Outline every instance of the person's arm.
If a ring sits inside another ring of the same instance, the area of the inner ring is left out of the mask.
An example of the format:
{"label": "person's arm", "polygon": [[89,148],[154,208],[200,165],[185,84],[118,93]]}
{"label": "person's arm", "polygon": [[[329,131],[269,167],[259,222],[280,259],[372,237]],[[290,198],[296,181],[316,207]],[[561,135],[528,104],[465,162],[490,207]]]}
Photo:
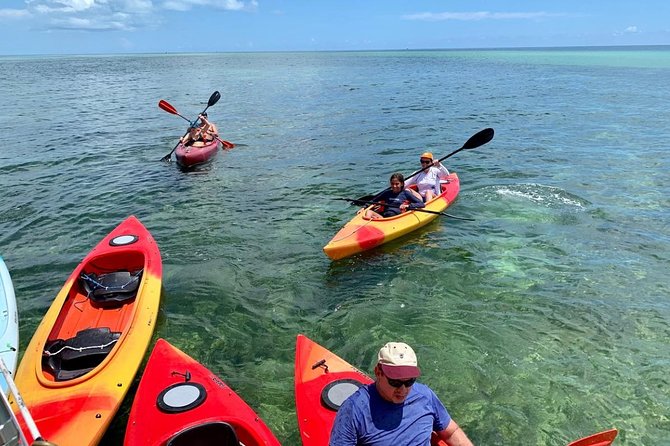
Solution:
{"label": "person's arm", "polygon": [[215,124],[211,123],[210,122],[210,126],[208,130],[214,137],[218,137],[218,129]]}
{"label": "person's arm", "polygon": [[435,175],[435,183],[433,187],[435,195],[440,195],[442,192],[440,182],[441,178],[445,177],[449,175],[449,171],[437,160],[437,164],[434,164],[435,170],[433,171]]}
{"label": "person's arm", "polygon": [[425,204],[420,196],[415,195],[415,194],[405,190],[405,195],[409,200],[411,202],[406,208],[411,210],[412,209],[416,209],[425,207]]}
{"label": "person's arm", "polygon": [[357,446],[357,435],[354,421],[353,404],[350,400],[345,400],[345,401],[337,412],[331,431],[329,446]]}
{"label": "person's arm", "polygon": [[438,438],[443,441],[450,446],[473,446],[473,443],[469,439],[465,433],[452,418],[449,423],[445,429],[436,433]]}
{"label": "person's arm", "polygon": [[200,127],[200,136],[203,137],[210,132],[212,126],[206,118],[202,117],[200,118],[203,124],[205,124]]}
{"label": "person's arm", "polygon": [[433,166],[437,168],[440,172],[442,175],[447,176],[450,174],[447,168],[438,160],[436,160],[433,164]]}

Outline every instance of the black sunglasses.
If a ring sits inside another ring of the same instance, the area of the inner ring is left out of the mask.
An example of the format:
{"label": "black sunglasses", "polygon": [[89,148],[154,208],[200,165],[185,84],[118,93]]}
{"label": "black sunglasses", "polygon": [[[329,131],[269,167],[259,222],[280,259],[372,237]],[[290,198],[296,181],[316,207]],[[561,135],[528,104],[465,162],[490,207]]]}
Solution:
{"label": "black sunglasses", "polygon": [[396,379],[392,379],[387,376],[386,378],[390,386],[394,387],[395,388],[399,388],[404,385],[404,386],[408,388],[410,387],[416,382],[417,378],[412,378],[405,380]]}
{"label": "black sunglasses", "polygon": [[431,160],[427,160],[421,159],[420,162],[422,164],[427,164],[432,162]]}

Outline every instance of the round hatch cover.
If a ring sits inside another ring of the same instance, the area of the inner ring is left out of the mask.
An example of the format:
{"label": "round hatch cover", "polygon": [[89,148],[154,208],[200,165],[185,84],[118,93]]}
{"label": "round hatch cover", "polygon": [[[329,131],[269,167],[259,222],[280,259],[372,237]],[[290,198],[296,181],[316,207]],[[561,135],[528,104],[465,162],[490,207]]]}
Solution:
{"label": "round hatch cover", "polygon": [[171,386],[163,390],[159,395],[157,399],[157,405],[162,411],[170,413],[182,412],[190,410],[198,406],[204,402],[207,396],[206,390],[202,385],[197,383],[188,382],[186,383],[179,383]]}
{"label": "round hatch cover", "polygon": [[115,237],[108,243],[112,246],[121,246],[128,245],[134,243],[139,239],[137,236],[133,235],[122,235]]}
{"label": "round hatch cover", "polygon": [[326,386],[324,388],[321,394],[322,403],[328,408],[334,411],[338,410],[343,402],[350,396],[358,390],[363,384],[357,380],[351,379],[343,379],[332,382]]}

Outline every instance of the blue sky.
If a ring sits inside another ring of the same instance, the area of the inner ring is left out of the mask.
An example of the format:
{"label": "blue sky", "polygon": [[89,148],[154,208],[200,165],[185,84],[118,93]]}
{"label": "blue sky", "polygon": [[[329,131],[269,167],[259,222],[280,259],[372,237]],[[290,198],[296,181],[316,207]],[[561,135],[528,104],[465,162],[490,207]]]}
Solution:
{"label": "blue sky", "polygon": [[657,45],[670,44],[670,0],[564,0],[560,1],[524,0],[501,1],[343,0],[0,0],[0,55],[183,52],[352,50],[399,49],[537,47],[552,46]]}

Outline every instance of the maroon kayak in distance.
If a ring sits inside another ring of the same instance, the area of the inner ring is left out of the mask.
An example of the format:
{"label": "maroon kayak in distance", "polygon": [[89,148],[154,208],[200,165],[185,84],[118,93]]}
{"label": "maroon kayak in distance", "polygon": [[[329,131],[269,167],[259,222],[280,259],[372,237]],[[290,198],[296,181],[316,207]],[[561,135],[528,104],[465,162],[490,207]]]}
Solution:
{"label": "maroon kayak in distance", "polygon": [[187,168],[192,167],[209,162],[216,154],[221,147],[220,143],[217,139],[203,145],[193,145],[185,146],[181,144],[178,145],[175,151],[176,160],[179,165]]}

